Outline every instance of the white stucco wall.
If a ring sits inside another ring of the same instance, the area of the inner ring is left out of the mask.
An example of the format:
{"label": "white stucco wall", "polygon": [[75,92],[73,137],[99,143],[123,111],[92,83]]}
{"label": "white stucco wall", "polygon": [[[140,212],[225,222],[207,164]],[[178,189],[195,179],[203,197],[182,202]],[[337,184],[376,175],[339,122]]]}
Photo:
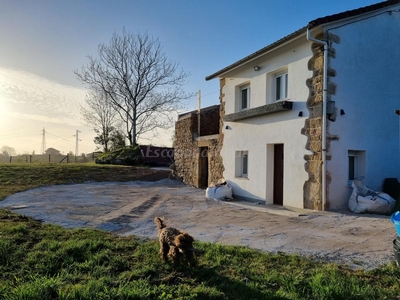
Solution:
{"label": "white stucco wall", "polygon": [[336,50],[336,57],[330,60],[330,66],[338,73],[331,79],[337,86],[337,92],[332,97],[338,110],[343,109],[346,115],[338,115],[335,122],[329,122],[329,134],[338,136],[339,140],[330,142],[329,155],[332,155],[332,160],[327,162],[327,168],[331,176],[331,182],[328,187],[329,191],[328,197],[332,208],[346,207],[352,189],[347,187],[348,171],[348,150],[360,150],[365,151],[365,174],[358,174],[366,177],[363,183],[375,190],[382,190],[382,185],[385,178],[395,177],[400,179],[399,148],[399,117],[393,111],[400,108],[400,12],[395,12],[382,14],[376,12],[364,20],[358,19],[349,24],[336,24],[327,29],[332,33],[340,37],[340,44],[331,44]]}
{"label": "white stucco wall", "polygon": [[[305,148],[307,138],[300,133],[308,114],[305,103],[309,93],[306,83],[306,79],[312,77],[312,72],[308,70],[307,64],[311,56],[310,44],[304,37],[303,41],[297,41],[265,56],[264,59],[254,61],[226,75],[226,83],[223,89],[226,114],[235,113],[235,89],[245,83],[250,83],[250,108],[261,106],[272,102],[271,97],[272,79],[271,74],[283,67],[287,66],[289,77],[289,101],[293,101],[293,110],[275,113],[234,122],[224,122],[223,130],[224,140],[221,152],[225,169],[224,177],[232,184],[234,195],[254,199],[263,200],[273,204],[273,144],[284,144],[284,205],[303,208],[303,184],[309,178],[304,168],[305,163],[304,155],[309,153]],[[249,158],[248,173],[248,179],[239,178],[235,177],[235,151],[248,151]],[[252,69],[256,64],[262,68],[257,72]],[[298,117],[299,111],[303,111],[303,117]]]}

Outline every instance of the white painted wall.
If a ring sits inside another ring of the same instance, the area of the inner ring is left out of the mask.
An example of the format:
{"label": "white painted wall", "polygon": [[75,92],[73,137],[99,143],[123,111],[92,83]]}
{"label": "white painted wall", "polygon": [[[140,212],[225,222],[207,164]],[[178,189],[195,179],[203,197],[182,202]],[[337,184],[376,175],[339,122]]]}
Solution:
{"label": "white painted wall", "polygon": [[331,135],[339,135],[339,141],[331,141],[328,155],[332,155],[332,160],[327,162],[327,168],[331,176],[331,182],[328,187],[329,191],[328,197],[332,208],[346,207],[352,189],[347,187],[348,171],[348,150],[366,150],[366,159],[365,174],[358,174],[365,176],[364,184],[375,190],[381,191],[384,179],[394,177],[400,179],[399,148],[399,117],[393,111],[400,108],[400,12],[384,13],[348,24],[334,24],[328,31],[340,37],[340,43],[331,45],[336,49],[336,57],[330,60],[330,66],[338,73],[331,79],[337,86],[337,94],[331,97],[336,103],[336,108],[345,110],[345,115],[338,115],[335,122],[328,122],[328,130]]}
{"label": "white painted wall", "polygon": [[[224,141],[221,152],[225,169],[224,176],[233,187],[233,193],[238,196],[267,201],[267,203],[272,203],[273,192],[272,187],[273,179],[273,144],[284,143],[284,205],[303,208],[303,186],[308,177],[304,167],[305,163],[304,155],[309,154],[305,147],[308,138],[300,133],[308,114],[305,103],[309,93],[306,83],[306,79],[312,77],[312,72],[308,70],[307,64],[312,54],[310,44],[305,38],[294,42],[277,51],[238,69],[226,74],[226,83],[223,89],[226,114],[235,113],[235,89],[242,84],[249,82],[251,91],[250,108],[256,107],[271,103],[271,90],[272,86],[270,73],[275,71],[284,66],[288,66],[289,82],[289,100],[294,102],[292,110],[247,119],[236,122],[225,122],[223,127]],[[235,178],[235,151],[248,151],[249,158],[248,179]],[[252,70],[255,65],[261,66],[260,72]],[[303,112],[303,117],[298,117],[299,110]],[[267,156],[272,160],[268,161]]]}

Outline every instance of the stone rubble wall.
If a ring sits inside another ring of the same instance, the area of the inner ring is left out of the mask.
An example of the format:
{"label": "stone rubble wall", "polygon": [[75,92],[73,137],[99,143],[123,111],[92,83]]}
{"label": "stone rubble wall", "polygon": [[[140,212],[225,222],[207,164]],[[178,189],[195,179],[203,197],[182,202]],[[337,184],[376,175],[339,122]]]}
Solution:
{"label": "stone rubble wall", "polygon": [[222,160],[220,153],[222,142],[220,131],[220,105],[214,108],[201,110],[200,121],[200,139],[198,132],[198,116],[197,112],[193,112],[179,119],[175,125],[175,135],[174,150],[175,166],[177,174],[186,184],[196,187],[199,185],[199,177],[200,147],[207,147],[208,151],[208,180],[209,184],[217,182],[222,176],[223,170]]}
{"label": "stone rubble wall", "polygon": [[[219,121],[220,115],[219,106],[218,109],[214,109],[206,110],[203,113],[201,110],[200,121],[200,136],[205,136],[210,135],[219,134]],[[196,116],[196,121],[197,119],[197,114]]]}
{"label": "stone rubble wall", "polygon": [[[324,46],[322,44],[312,43],[311,47],[313,55],[308,64],[309,70],[313,71],[313,76],[306,81],[309,91],[309,96],[306,103],[307,108],[309,112],[309,116],[305,121],[305,125],[300,132],[307,137],[306,149],[312,151],[312,154],[303,156],[306,161],[305,165],[305,169],[308,174],[309,178],[305,183],[303,187],[303,207],[307,209],[322,210],[322,142],[323,91]],[[332,78],[337,73],[328,67],[328,85],[327,102],[332,98],[330,97],[336,93],[336,85],[332,82]],[[332,41],[338,43],[339,37],[329,34],[327,35],[321,34],[316,39],[324,39],[330,41],[329,49],[328,53],[329,59],[335,57],[335,51],[332,45]],[[331,139],[328,134],[329,122],[327,118],[327,131],[326,156],[327,162],[331,157],[329,153]],[[327,193],[325,209],[329,209],[329,190],[330,176],[328,171],[326,175]]]}
{"label": "stone rubble wall", "polygon": [[174,155],[176,172],[178,176],[187,184],[193,186],[197,186],[197,170],[196,158],[197,152],[197,144],[194,140],[194,133],[197,132],[197,115],[189,115],[189,117],[184,118],[176,122],[175,127]]}
{"label": "stone rubble wall", "polygon": [[215,184],[223,177],[223,173],[224,169],[222,158],[220,154],[220,151],[222,146],[222,142],[223,142],[220,136],[216,139],[214,139],[210,140],[209,149],[209,170],[212,172],[209,172],[209,184]]}

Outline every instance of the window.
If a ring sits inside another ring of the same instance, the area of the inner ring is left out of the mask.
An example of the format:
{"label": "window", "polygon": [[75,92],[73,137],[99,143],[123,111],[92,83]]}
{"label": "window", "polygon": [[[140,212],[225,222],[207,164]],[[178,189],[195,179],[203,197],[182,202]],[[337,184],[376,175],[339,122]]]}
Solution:
{"label": "window", "polygon": [[348,150],[348,181],[346,185],[351,186],[353,180],[357,178],[358,177],[362,177],[366,175],[366,153],[365,151],[353,150]]}
{"label": "window", "polygon": [[357,158],[356,154],[352,153],[349,153],[348,160],[349,167],[348,174],[348,180],[355,180],[353,179],[357,177],[356,169],[357,171]]}
{"label": "window", "polygon": [[274,78],[274,85],[275,97],[275,101],[283,100],[288,98],[288,73],[286,72],[285,72],[277,74]]}
{"label": "window", "polygon": [[235,112],[237,112],[251,108],[250,107],[250,83],[248,82],[246,83],[240,83],[242,84],[236,86],[235,89]]}
{"label": "window", "polygon": [[236,151],[236,156],[235,173],[235,177],[248,177],[248,151]]}
{"label": "window", "polygon": [[247,177],[248,173],[248,156],[247,151],[242,153],[242,176],[243,176]]}
{"label": "window", "polygon": [[241,87],[240,92],[241,92],[240,97],[240,110],[243,110],[249,108],[250,96],[250,86],[248,85]]}

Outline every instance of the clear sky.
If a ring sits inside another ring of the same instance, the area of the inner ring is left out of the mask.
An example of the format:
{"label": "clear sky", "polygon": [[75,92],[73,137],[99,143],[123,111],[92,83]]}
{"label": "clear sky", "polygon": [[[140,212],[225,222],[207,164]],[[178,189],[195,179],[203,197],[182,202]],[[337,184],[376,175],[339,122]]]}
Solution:
{"label": "clear sky", "polygon": [[[159,39],[168,58],[179,63],[180,67],[191,74],[185,87],[188,92],[202,91],[202,108],[219,103],[219,80],[205,81],[205,77],[305,26],[313,19],[381,2],[377,0],[231,0],[0,0],[0,148],[5,145],[12,147],[19,153],[40,153],[44,127],[46,148],[53,147],[64,153],[75,150],[75,132],[79,129],[79,153],[88,153],[96,150],[93,141],[94,134],[91,128],[84,126],[78,107],[84,100],[86,93],[85,86],[80,83],[73,72],[88,62],[87,55],[97,56],[97,48],[100,43],[108,43],[114,31],[121,32],[124,27],[133,33],[147,33]],[[141,142],[167,146],[171,145],[171,131],[160,133],[158,137]],[[188,110],[197,108],[197,96],[185,104]]]}

